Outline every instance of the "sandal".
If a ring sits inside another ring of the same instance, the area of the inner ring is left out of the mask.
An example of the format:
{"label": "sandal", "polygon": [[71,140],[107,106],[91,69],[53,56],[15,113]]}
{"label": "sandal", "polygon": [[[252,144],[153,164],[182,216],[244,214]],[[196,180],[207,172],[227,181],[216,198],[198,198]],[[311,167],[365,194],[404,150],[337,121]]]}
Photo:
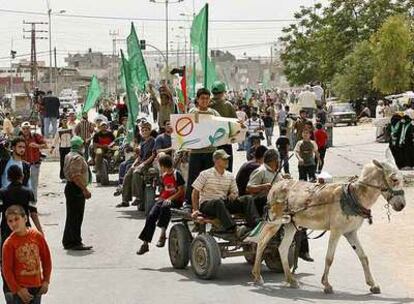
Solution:
{"label": "sandal", "polygon": [[164,237],[160,237],[160,238],[157,243],[156,246],[160,248],[164,247],[165,245],[166,239],[168,238]]}
{"label": "sandal", "polygon": [[147,244],[142,244],[140,248],[136,253],[138,255],[142,255],[149,251],[149,245]]}

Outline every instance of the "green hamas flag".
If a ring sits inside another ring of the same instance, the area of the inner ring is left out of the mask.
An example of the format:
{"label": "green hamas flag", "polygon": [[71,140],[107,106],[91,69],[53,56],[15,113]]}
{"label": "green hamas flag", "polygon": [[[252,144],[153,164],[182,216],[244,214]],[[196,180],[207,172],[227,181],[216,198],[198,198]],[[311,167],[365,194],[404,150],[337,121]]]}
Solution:
{"label": "green hamas flag", "polygon": [[121,58],[126,88],[127,97],[126,101],[126,105],[128,110],[127,133],[127,142],[129,143],[133,140],[135,133],[135,122],[139,112],[138,105],[139,104],[138,99],[134,85],[132,84],[131,75],[130,64],[127,59],[125,59],[124,55],[121,49]]}
{"label": "green hamas flag", "polygon": [[129,60],[132,84],[137,87],[140,92],[144,92],[147,81],[149,81],[149,77],[147,69],[142,53],[139,41],[136,33],[135,28],[133,23],[131,23],[131,30],[130,34],[127,38],[127,49]]}
{"label": "green hamas flag", "polygon": [[210,89],[212,84],[217,78],[215,67],[211,61],[208,55],[208,4],[206,4],[199,14],[194,18],[191,29],[191,43],[195,50],[198,52],[204,74],[204,87],[208,88]]}
{"label": "green hamas flag", "polygon": [[93,108],[101,95],[101,90],[97,77],[93,74],[91,81],[88,91],[86,100],[82,108],[82,113],[86,113]]}

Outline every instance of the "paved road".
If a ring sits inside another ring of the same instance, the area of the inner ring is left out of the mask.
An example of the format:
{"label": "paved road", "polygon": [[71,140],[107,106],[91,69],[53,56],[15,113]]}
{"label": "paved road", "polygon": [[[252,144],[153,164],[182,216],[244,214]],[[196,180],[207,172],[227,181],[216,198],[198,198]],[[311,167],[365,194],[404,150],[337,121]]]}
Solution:
{"label": "paved road", "polygon": [[[87,204],[83,233],[85,243],[94,245],[95,251],[89,253],[64,251],[60,242],[64,225],[65,211],[63,185],[58,180],[58,163],[44,163],[42,169],[39,208],[43,225],[53,254],[54,270],[49,295],[44,299],[44,303],[106,303],[189,303],[193,304],[206,303],[405,303],[414,303],[413,282],[414,264],[413,209],[410,202],[414,196],[414,189],[408,189],[408,207],[402,213],[392,217],[392,222],[388,224],[382,206],[384,202],[380,201],[374,209],[374,226],[364,225],[361,236],[372,265],[373,272],[384,293],[380,295],[371,295],[364,283],[362,269],[356,256],[343,239],[340,243],[331,274],[331,282],[336,292],[333,296],[323,294],[320,284],[325,251],[327,246],[327,237],[311,242],[311,251],[316,263],[300,263],[298,274],[302,287],[298,290],[286,288],[281,275],[272,273],[263,265],[263,272],[266,283],[264,287],[253,286],[250,274],[251,267],[245,263],[243,258],[224,259],[218,279],[211,281],[201,281],[195,278],[191,269],[176,271],[170,266],[167,249],[151,247],[149,253],[139,257],[135,253],[139,246],[137,235],[144,223],[144,218],[132,207],[121,210],[113,207],[118,201],[112,195],[114,187],[93,187],[93,197]],[[348,176],[360,173],[360,165],[375,157],[381,159],[386,146],[373,143],[375,131],[368,126],[337,128],[335,142],[338,147],[328,152],[326,169],[335,176]],[[236,156],[238,167],[244,156],[239,152]]]}

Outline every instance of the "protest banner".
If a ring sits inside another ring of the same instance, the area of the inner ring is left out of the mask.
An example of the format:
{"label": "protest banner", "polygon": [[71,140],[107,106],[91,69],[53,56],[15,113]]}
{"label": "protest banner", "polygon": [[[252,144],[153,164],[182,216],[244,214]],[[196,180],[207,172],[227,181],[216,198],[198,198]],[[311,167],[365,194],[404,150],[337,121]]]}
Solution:
{"label": "protest banner", "polygon": [[237,119],[220,117],[210,115],[188,114],[173,114],[171,117],[171,124],[173,128],[172,141],[172,147],[176,150],[198,149],[213,146],[217,147],[222,145],[240,142],[241,143],[245,138],[247,129],[240,124]]}

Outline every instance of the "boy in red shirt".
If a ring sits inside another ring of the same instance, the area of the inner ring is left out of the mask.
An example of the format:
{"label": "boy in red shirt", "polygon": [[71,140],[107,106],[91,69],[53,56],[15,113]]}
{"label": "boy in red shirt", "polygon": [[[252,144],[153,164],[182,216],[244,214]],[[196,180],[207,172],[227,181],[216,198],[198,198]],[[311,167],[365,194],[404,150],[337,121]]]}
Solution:
{"label": "boy in red shirt", "polygon": [[326,153],[328,141],[328,135],[321,123],[317,123],[316,125],[316,129],[314,132],[314,136],[316,144],[317,144],[320,157],[316,173],[321,173],[322,170],[324,165],[324,160]]}
{"label": "boy in red shirt", "polygon": [[143,242],[137,254],[142,255],[149,251],[149,244],[151,241],[155,231],[157,221],[158,221],[158,225],[161,229],[161,234],[159,240],[156,245],[158,247],[164,247],[166,238],[166,230],[170,220],[171,216],[170,208],[180,208],[183,202],[185,193],[184,188],[185,182],[181,174],[173,168],[173,162],[171,156],[167,155],[159,156],[159,164],[162,176],[162,190],[160,194],[159,201],[155,203],[148,216],[143,230],[139,237]]}
{"label": "boy in red shirt", "polygon": [[52,265],[50,252],[46,241],[39,231],[26,227],[27,217],[23,208],[18,205],[12,205],[6,211],[7,222],[10,228],[13,232],[5,242],[3,246],[2,257],[2,269],[5,280],[12,293],[6,296],[7,303],[18,303],[41,304],[41,295],[46,294],[48,290],[50,280]]}

